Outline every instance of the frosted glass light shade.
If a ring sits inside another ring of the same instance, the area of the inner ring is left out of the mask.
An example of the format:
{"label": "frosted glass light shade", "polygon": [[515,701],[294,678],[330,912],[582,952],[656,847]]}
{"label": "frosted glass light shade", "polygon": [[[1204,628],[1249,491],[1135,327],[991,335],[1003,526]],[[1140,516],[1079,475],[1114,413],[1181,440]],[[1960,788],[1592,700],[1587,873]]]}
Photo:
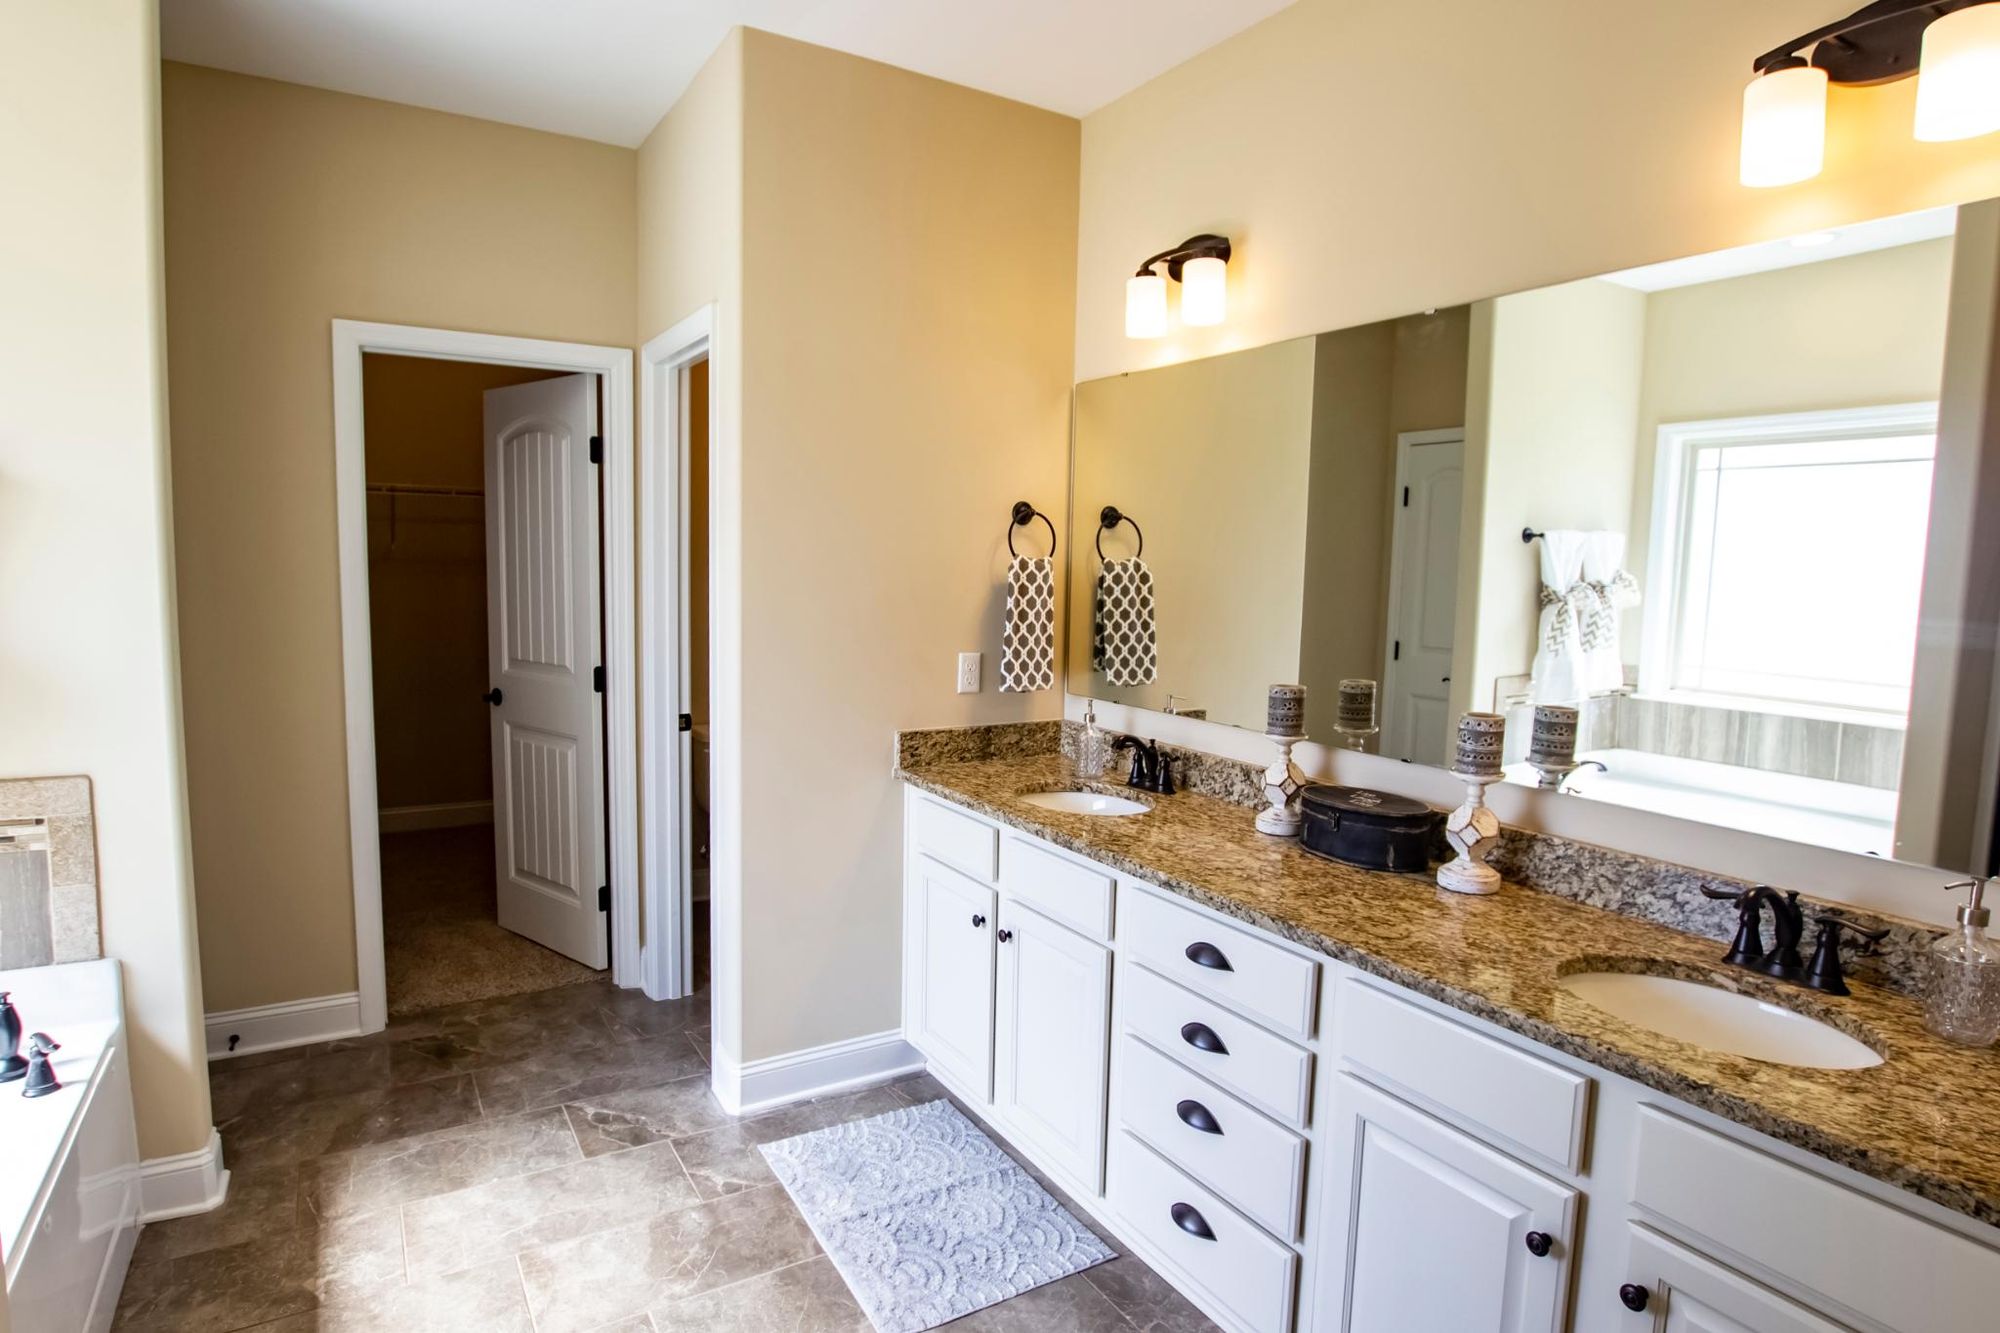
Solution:
{"label": "frosted glass light shade", "polygon": [[1221,325],[1226,317],[1226,261],[1216,257],[1199,257],[1186,260],[1182,267],[1181,316],[1183,324],[1199,327]]}
{"label": "frosted glass light shade", "polygon": [[1140,339],[1156,338],[1166,335],[1168,325],[1167,280],[1164,276],[1148,273],[1129,278],[1127,285],[1125,327],[1127,338]]}
{"label": "frosted glass light shade", "polygon": [[1934,20],[1923,32],[1913,135],[1920,141],[1947,141],[1974,137],[2000,130],[2000,3],[1985,3],[1958,10]]}
{"label": "frosted glass light shade", "polygon": [[1796,183],[1818,175],[1823,165],[1828,80],[1825,71],[1809,66],[1798,66],[1761,75],[1747,86],[1744,93],[1740,167],[1741,184],[1753,187],[1771,187]]}

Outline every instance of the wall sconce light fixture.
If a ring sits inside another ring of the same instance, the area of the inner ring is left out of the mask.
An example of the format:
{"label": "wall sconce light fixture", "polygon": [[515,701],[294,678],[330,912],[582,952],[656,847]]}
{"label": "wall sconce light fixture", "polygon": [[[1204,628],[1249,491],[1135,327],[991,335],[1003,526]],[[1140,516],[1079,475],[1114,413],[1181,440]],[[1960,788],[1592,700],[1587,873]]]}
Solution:
{"label": "wall sconce light fixture", "polygon": [[1744,91],[1739,179],[1748,187],[1789,185],[1818,175],[1823,164],[1828,83],[1872,85],[1917,75],[1919,80],[1913,137],[1926,142],[1968,138],[2000,130],[2000,3],[1995,0],[1876,0],[1851,14],[1767,52],[1752,63],[1756,76]]}
{"label": "wall sconce light fixture", "polygon": [[[1171,249],[1146,259],[1127,283],[1126,306],[1126,335],[1133,339],[1163,337],[1169,330],[1167,287],[1168,278],[1182,284],[1181,322],[1192,327],[1221,325],[1226,316],[1226,274],[1232,246],[1226,237],[1202,233]],[[1163,262],[1168,270],[1164,277],[1154,269]]]}

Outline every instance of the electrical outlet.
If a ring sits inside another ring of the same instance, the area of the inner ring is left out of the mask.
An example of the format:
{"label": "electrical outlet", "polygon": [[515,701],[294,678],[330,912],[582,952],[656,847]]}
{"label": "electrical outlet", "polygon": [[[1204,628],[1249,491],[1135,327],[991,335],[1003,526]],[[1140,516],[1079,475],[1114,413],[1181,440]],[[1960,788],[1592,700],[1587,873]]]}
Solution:
{"label": "electrical outlet", "polygon": [[982,654],[978,652],[963,652],[958,655],[956,691],[961,694],[979,693],[981,686],[981,676]]}

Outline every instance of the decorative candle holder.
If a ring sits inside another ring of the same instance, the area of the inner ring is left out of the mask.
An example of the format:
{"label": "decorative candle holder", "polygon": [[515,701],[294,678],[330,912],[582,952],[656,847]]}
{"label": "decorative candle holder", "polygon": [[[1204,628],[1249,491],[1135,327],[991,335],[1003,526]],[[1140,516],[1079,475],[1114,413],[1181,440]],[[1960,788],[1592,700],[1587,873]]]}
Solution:
{"label": "decorative candle holder", "polygon": [[1277,747],[1278,755],[1264,773],[1264,791],[1270,806],[1259,811],[1255,819],[1255,826],[1260,832],[1279,837],[1299,837],[1303,817],[1292,804],[1306,783],[1305,775],[1291,760],[1291,751],[1302,737],[1272,733],[1269,738]]}
{"label": "decorative candle holder", "polygon": [[1505,721],[1501,714],[1467,713],[1460,720],[1452,770],[1466,783],[1467,800],[1446,819],[1445,836],[1458,855],[1438,869],[1436,879],[1441,888],[1462,894],[1490,894],[1499,890],[1500,874],[1484,861],[1498,843],[1500,822],[1484,803],[1485,787],[1501,779]]}
{"label": "decorative candle holder", "polygon": [[1352,678],[1339,681],[1336,720],[1337,745],[1358,752],[1366,752],[1368,738],[1379,733],[1377,714],[1378,684],[1372,679]]}
{"label": "decorative candle holder", "polygon": [[1289,737],[1295,740],[1304,737],[1306,687],[1298,684],[1271,684],[1268,689],[1267,706],[1267,735],[1274,737]]}
{"label": "decorative candle holder", "polygon": [[1552,768],[1574,765],[1579,726],[1579,710],[1573,707],[1558,705],[1538,705],[1534,707],[1528,760],[1538,768],[1545,766]]}
{"label": "decorative candle holder", "polygon": [[1501,876],[1483,859],[1497,847],[1500,829],[1498,819],[1484,804],[1484,791],[1490,780],[1483,778],[1467,778],[1467,801],[1448,816],[1445,826],[1446,841],[1458,852],[1455,858],[1439,867],[1436,877],[1439,886],[1450,891],[1467,894],[1492,894],[1500,888]]}

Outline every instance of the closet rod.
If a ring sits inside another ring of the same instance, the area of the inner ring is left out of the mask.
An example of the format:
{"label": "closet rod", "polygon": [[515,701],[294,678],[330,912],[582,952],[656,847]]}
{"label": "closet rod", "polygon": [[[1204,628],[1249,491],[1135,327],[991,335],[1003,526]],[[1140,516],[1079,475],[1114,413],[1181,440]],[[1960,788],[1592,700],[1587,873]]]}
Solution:
{"label": "closet rod", "polygon": [[475,498],[484,498],[484,490],[416,485],[390,484],[368,484],[366,491],[372,494],[403,495],[418,495]]}

